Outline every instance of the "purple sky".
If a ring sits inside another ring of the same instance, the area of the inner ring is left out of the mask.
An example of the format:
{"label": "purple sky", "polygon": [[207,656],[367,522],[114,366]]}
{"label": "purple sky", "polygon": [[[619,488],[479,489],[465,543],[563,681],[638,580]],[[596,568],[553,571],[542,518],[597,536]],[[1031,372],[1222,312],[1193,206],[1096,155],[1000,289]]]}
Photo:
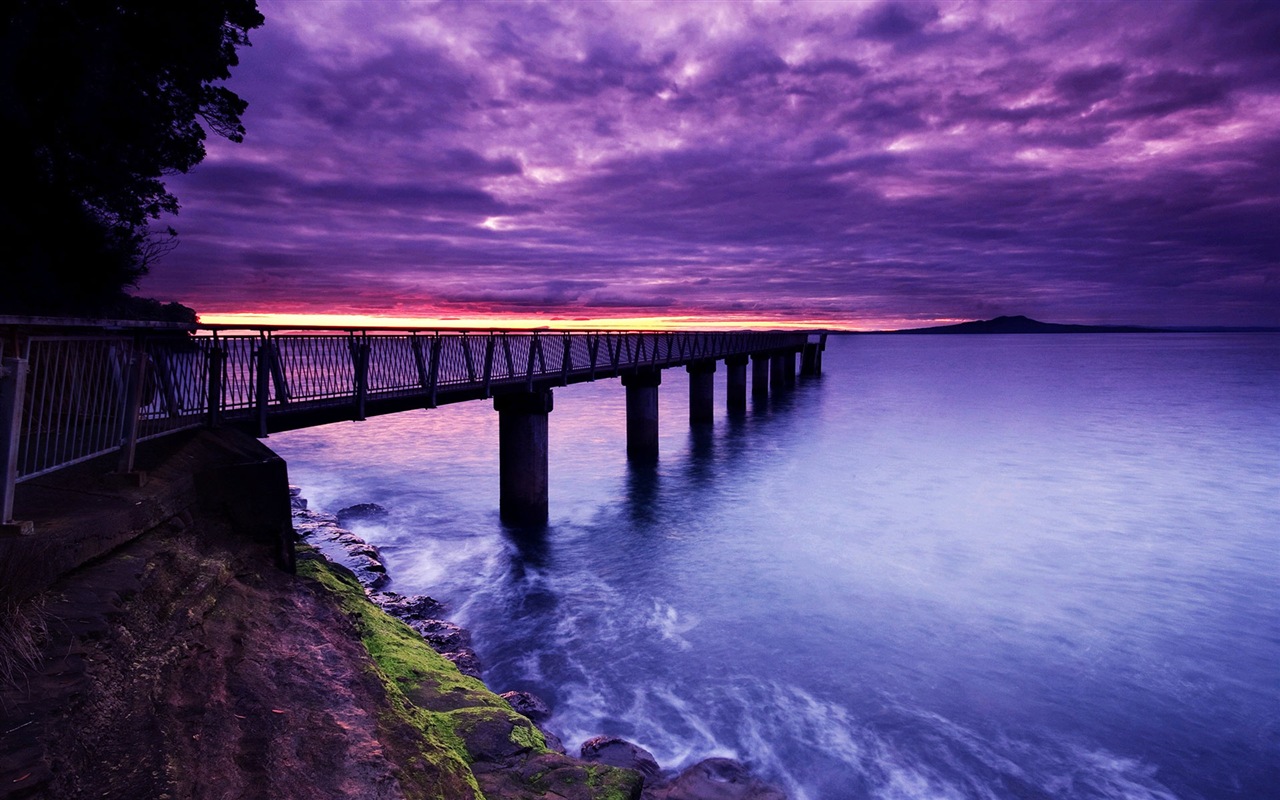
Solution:
{"label": "purple sky", "polygon": [[169,182],[184,207],[175,221],[183,244],[155,267],[142,292],[214,312],[349,312],[403,316],[497,312],[571,317],[700,315],[842,322],[858,328],[1022,313],[1050,321],[1164,324],[1280,324],[1280,2],[599,3],[355,3],[258,1],[266,20],[228,85],[248,101],[245,143],[211,142],[206,162]]}

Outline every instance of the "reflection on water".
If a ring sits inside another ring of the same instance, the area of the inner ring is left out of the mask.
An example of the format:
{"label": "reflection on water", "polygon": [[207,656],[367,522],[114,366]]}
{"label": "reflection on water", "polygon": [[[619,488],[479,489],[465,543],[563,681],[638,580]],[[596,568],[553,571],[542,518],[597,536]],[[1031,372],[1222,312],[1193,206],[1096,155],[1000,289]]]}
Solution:
{"label": "reflection on water", "polygon": [[862,337],[832,341],[825,375],[763,402],[753,398],[745,417],[724,416],[721,379],[715,425],[689,427],[684,372],[668,370],[660,392],[661,458],[657,466],[629,467],[624,458],[623,391],[615,381],[558,389],[551,421],[551,522],[539,534],[503,528],[497,517],[497,416],[485,402],[271,436],[315,508],[371,501],[391,508],[391,517],[360,532],[381,546],[398,590],[436,595],[473,631],[491,686],[534,690],[554,704],[552,724],[571,746],[601,731],[631,737],[673,767],[718,754],[747,760],[802,798],[920,797],[1265,798],[1280,781],[1280,543],[1280,336],[1134,336]]}

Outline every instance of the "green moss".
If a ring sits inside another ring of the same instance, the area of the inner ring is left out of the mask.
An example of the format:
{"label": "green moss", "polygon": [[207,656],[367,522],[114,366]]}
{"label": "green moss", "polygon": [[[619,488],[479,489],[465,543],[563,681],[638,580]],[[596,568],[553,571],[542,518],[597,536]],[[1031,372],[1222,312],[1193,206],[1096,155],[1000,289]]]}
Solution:
{"label": "green moss", "polygon": [[514,743],[537,752],[547,752],[545,737],[533,724],[515,725],[510,735],[510,740]]}
{"label": "green moss", "polygon": [[[455,729],[453,717],[448,712],[430,711],[410,701],[409,693],[426,691],[449,692],[460,690],[482,702],[487,692],[479,682],[460,674],[452,663],[433,651],[415,632],[368,601],[360,584],[349,571],[335,567],[324,559],[299,549],[298,574],[315,581],[331,594],[356,627],[363,643],[373,660],[375,672],[383,684],[391,707],[383,721],[387,724],[406,724],[418,731],[422,740],[418,755],[423,763],[444,776],[467,785],[476,800],[485,799],[469,767],[469,754],[464,742]],[[498,706],[502,701],[495,696],[488,705]]]}
{"label": "green moss", "polygon": [[[601,765],[586,765],[548,752],[543,734],[525,717],[475,679],[461,674],[452,662],[435,652],[417,633],[370,602],[354,574],[323,559],[310,547],[299,547],[298,573],[322,586],[352,622],[372,660],[371,669],[384,687],[390,705],[381,718],[385,730],[412,729],[414,753],[401,780],[407,796],[448,800],[486,800],[470,765],[474,762],[499,763],[512,759],[564,759],[554,778],[567,785],[574,783],[572,772],[582,776],[594,800],[627,800],[637,787],[635,774]],[[485,783],[501,796],[519,796],[553,778],[542,771],[521,779],[515,770],[505,779],[514,783]],[[496,776],[489,772],[485,780],[493,782]]]}
{"label": "green moss", "polygon": [[601,765],[587,765],[588,786],[599,791],[596,795],[596,800],[627,800],[631,797],[635,779],[630,774],[618,769]]}

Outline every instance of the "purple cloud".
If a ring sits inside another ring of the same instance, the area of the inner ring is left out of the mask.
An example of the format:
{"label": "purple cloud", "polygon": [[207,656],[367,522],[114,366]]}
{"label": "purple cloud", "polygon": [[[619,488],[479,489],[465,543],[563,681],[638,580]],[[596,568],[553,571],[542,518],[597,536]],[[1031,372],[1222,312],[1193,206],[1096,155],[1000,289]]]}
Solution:
{"label": "purple cloud", "polygon": [[1272,3],[1162,2],[1159,13],[1135,3],[967,3],[955,2],[878,5],[697,3],[393,4],[261,3],[267,19],[229,85],[249,101],[246,143],[211,142],[208,161],[170,183],[182,203],[180,247],[154,269],[143,290],[216,312],[285,310],[413,314],[461,307],[580,316],[626,312],[822,318],[857,323],[1024,313],[1060,321],[1166,324],[1280,324],[1280,134],[1280,10]]}

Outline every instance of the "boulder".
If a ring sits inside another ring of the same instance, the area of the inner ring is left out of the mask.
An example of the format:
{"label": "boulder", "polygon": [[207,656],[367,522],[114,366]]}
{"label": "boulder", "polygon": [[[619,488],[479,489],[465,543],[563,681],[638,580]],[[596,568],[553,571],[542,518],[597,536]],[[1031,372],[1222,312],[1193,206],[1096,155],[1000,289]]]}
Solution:
{"label": "boulder", "polygon": [[453,663],[463,675],[481,679],[482,671],[482,665],[476,653],[469,648],[463,648],[456,651],[444,652],[440,654]]}
{"label": "boulder", "polygon": [[469,631],[453,623],[437,619],[409,621],[409,626],[421,635],[435,651],[442,653],[456,651],[471,647],[471,638]]}
{"label": "boulder", "polygon": [[510,704],[515,711],[535,722],[545,721],[551,714],[551,710],[547,704],[534,694],[524,691],[510,691],[499,695]]}
{"label": "boulder", "polygon": [[356,520],[380,519],[387,516],[389,512],[385,507],[375,503],[360,503],[340,509],[337,513],[338,521],[343,524]]}
{"label": "boulder", "polygon": [[719,758],[710,758],[696,764],[683,771],[669,783],[644,793],[644,800],[788,800],[785,792],[756,778],[745,765],[731,759]]}
{"label": "boulder", "polygon": [[393,591],[369,593],[370,599],[389,614],[405,622],[411,622],[438,618],[444,613],[445,609],[442,603],[426,595],[402,595]]}
{"label": "boulder", "polygon": [[581,747],[580,755],[583,760],[618,767],[635,770],[641,773],[647,781],[661,775],[661,770],[653,755],[642,747],[617,737],[605,736],[598,736],[587,740]]}

